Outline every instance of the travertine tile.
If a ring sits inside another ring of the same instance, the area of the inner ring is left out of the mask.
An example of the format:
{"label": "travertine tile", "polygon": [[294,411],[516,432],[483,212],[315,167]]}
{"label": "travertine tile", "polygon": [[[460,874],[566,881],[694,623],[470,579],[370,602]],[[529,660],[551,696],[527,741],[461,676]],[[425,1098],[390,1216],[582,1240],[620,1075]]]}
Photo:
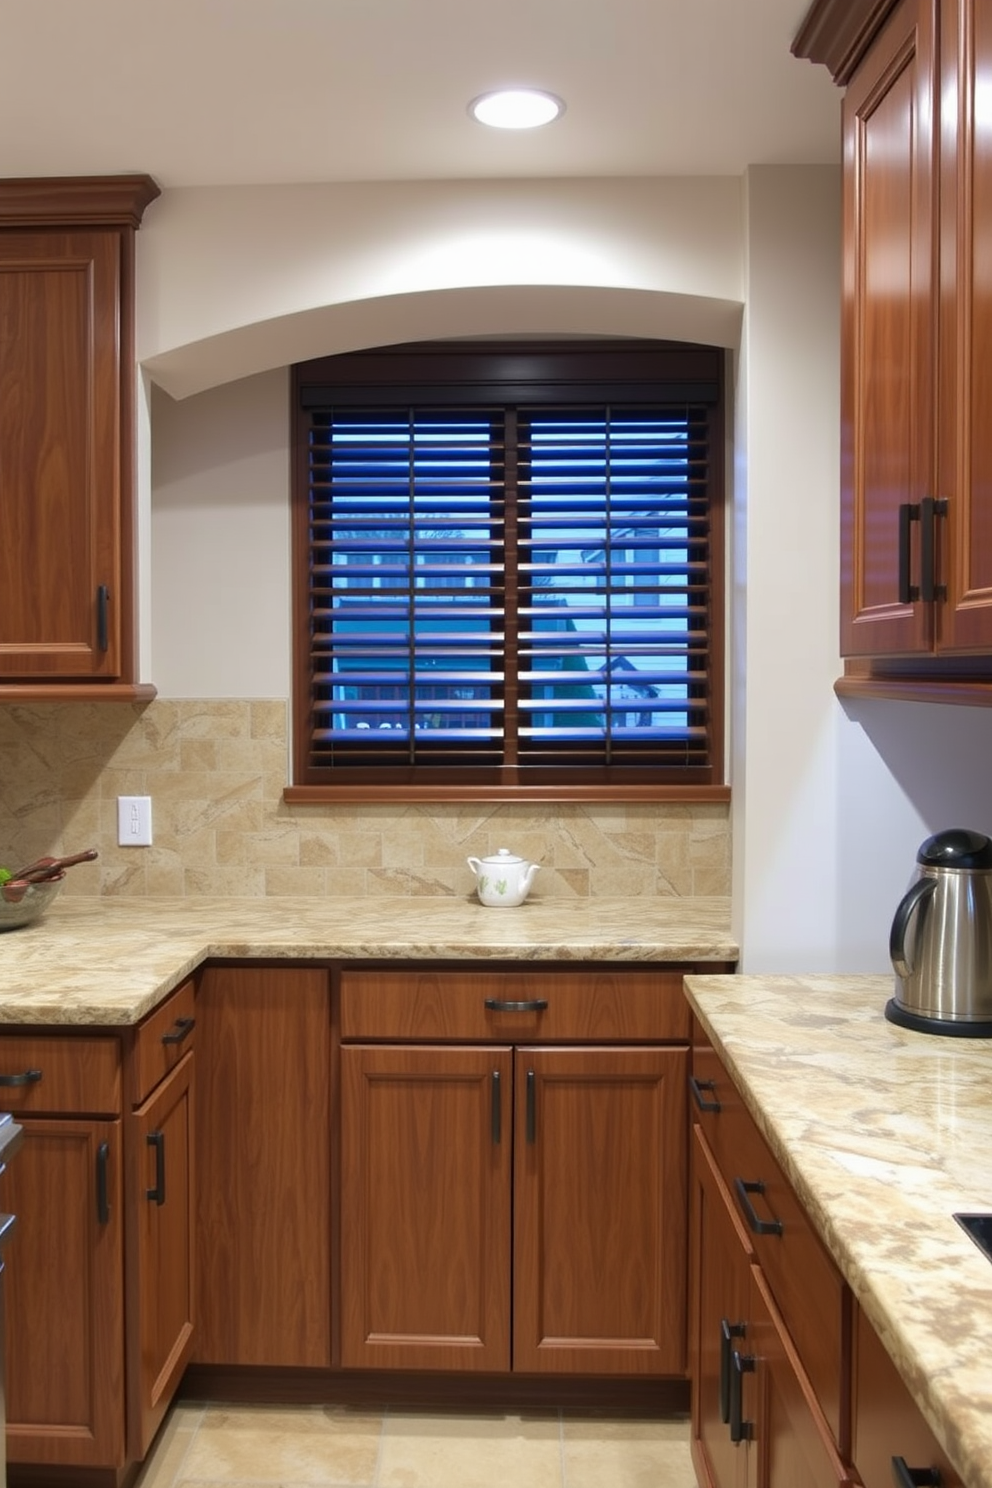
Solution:
{"label": "travertine tile", "polygon": [[209,1406],[192,1441],[175,1488],[200,1482],[227,1485],[243,1482],[288,1485],[371,1485],[379,1456],[382,1415],[327,1407],[285,1409]]}
{"label": "travertine tile", "polygon": [[155,1439],[135,1484],[135,1488],[172,1488],[181,1473],[196,1431],[203,1417],[203,1407],[179,1403],[172,1408]]}
{"label": "travertine tile", "polygon": [[491,1488],[512,1484],[514,1488],[563,1488],[560,1431],[557,1415],[535,1416],[502,1415],[476,1416],[389,1413],[385,1422],[377,1488]]}
{"label": "travertine tile", "polygon": [[659,1421],[597,1419],[577,1419],[566,1415],[562,1423],[565,1488],[679,1488],[697,1488],[689,1448],[689,1420]]}

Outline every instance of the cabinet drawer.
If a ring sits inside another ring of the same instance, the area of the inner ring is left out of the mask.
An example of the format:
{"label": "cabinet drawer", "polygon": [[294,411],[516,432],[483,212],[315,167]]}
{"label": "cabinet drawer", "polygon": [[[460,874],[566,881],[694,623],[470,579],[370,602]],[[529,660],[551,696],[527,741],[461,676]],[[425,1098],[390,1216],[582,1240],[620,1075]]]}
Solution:
{"label": "cabinet drawer", "polygon": [[78,1037],[27,1035],[0,1036],[0,1108],[24,1114],[71,1114],[76,1113],[116,1115],[120,1113],[122,1094],[120,1044],[115,1037]]}
{"label": "cabinet drawer", "polygon": [[901,1457],[909,1469],[938,1468],[942,1488],[964,1488],[964,1480],[952,1466],[934,1436],[875,1331],[859,1308],[854,1333],[852,1458],[864,1488],[891,1488],[893,1480],[893,1458]]}
{"label": "cabinet drawer", "polygon": [[576,971],[547,970],[539,967],[508,971],[388,969],[346,970],[341,975],[341,1035],[343,1039],[494,1041],[504,1043],[543,1041],[624,1042],[688,1040],[689,1020],[680,971],[610,968]]}
{"label": "cabinet drawer", "polygon": [[742,1218],[754,1259],[760,1266],[836,1440],[840,1442],[846,1419],[843,1402],[844,1313],[849,1299],[842,1277],[828,1254],[714,1050],[693,1048],[693,1118],[705,1133],[722,1176]]}
{"label": "cabinet drawer", "polygon": [[131,1100],[135,1107],[143,1102],[162,1078],[174,1068],[193,1044],[195,984],[190,979],[175,991],[141,1023],[136,1031],[134,1051],[134,1085]]}

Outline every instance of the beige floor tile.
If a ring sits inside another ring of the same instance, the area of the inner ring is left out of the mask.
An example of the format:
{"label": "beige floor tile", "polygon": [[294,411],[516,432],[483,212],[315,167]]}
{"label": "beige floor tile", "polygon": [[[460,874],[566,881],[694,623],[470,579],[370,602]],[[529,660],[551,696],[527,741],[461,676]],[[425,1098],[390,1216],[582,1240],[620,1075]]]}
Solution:
{"label": "beige floor tile", "polygon": [[656,1421],[613,1419],[607,1417],[577,1419],[566,1416],[562,1423],[565,1488],[644,1488],[696,1488],[696,1479],[691,1463],[689,1444],[690,1429],[688,1420]]}
{"label": "beige floor tile", "polygon": [[209,1406],[194,1437],[175,1488],[191,1488],[198,1483],[233,1485],[243,1481],[300,1488],[304,1485],[348,1485],[371,1485],[374,1480],[382,1433],[382,1414],[327,1407],[285,1409]]}
{"label": "beige floor tile", "polygon": [[155,1439],[135,1484],[135,1488],[172,1488],[180,1471],[203,1415],[203,1407],[178,1404],[172,1408]]}
{"label": "beige floor tile", "polygon": [[448,1415],[389,1412],[385,1422],[377,1488],[509,1488],[562,1488],[561,1439],[557,1412],[531,1415]]}

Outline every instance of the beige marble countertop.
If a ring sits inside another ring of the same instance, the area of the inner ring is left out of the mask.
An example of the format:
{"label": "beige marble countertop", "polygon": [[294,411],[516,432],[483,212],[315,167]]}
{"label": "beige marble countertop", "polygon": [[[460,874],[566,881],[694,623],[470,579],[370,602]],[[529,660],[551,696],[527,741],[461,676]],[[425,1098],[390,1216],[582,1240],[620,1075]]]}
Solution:
{"label": "beige marble countertop", "polygon": [[955,1212],[992,1212],[992,1042],[908,1032],[884,1020],[883,1009],[894,988],[891,976],[750,976],[694,976],[687,979],[688,998],[831,1253],[968,1488],[992,1488],[992,1264],[951,1217]]}
{"label": "beige marble countertop", "polygon": [[729,932],[729,901],[722,898],[531,899],[514,909],[483,907],[474,897],[326,899],[239,898],[127,899],[63,896],[34,924],[0,934],[0,1023],[47,1025],[125,1025],[137,1022],[200,964],[210,958],[267,959],[452,959],[668,961],[736,961],[739,951]]}

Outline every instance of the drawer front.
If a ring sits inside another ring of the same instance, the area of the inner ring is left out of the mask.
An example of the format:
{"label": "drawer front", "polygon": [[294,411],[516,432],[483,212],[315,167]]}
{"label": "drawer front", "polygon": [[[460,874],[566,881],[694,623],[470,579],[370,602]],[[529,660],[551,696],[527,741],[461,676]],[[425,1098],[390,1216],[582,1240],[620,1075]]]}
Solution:
{"label": "drawer front", "polygon": [[939,1469],[941,1488],[964,1488],[964,1479],[953,1467],[934,1436],[875,1331],[859,1308],[857,1312],[854,1338],[852,1458],[864,1488],[893,1488],[893,1458],[901,1458],[909,1469]]}
{"label": "drawer front", "polygon": [[191,979],[175,991],[141,1023],[136,1031],[134,1051],[134,1084],[131,1099],[135,1106],[141,1104],[159,1082],[174,1068],[193,1045],[195,1020],[194,1013],[195,989]]}
{"label": "drawer front", "polygon": [[341,1035],[343,1039],[527,1042],[541,1041],[624,1042],[688,1040],[689,1020],[680,971],[611,968],[577,971],[548,970],[537,967],[511,971],[370,969],[343,971],[341,978]]}
{"label": "drawer front", "polygon": [[707,1135],[720,1171],[742,1218],[754,1259],[759,1263],[836,1440],[842,1442],[842,1427],[846,1426],[841,1365],[848,1295],[841,1277],[716,1054],[711,1050],[693,1049],[692,1116]]}
{"label": "drawer front", "polygon": [[23,1114],[65,1114],[118,1115],[121,1109],[122,1093],[120,1043],[114,1037],[85,1037],[0,1035],[0,1108]]}

